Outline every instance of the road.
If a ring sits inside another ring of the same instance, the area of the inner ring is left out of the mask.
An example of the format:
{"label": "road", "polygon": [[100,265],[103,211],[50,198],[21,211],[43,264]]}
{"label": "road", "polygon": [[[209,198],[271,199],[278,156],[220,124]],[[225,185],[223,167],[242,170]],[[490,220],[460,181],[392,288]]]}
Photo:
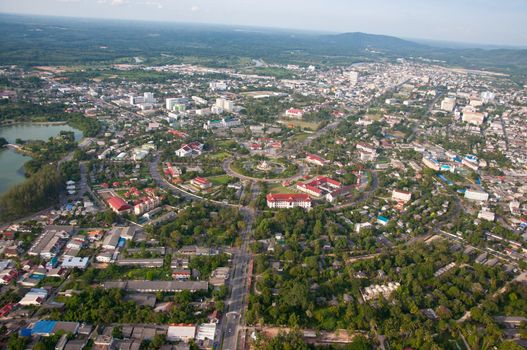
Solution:
{"label": "road", "polygon": [[[209,200],[181,189],[168,182],[159,172],[159,155],[156,155],[149,166],[150,174],[160,187],[188,200],[192,200],[207,201],[220,206],[234,207],[239,208],[246,224],[245,228],[241,233],[242,243],[238,252],[233,255],[232,262],[232,269],[229,279],[227,283],[230,291],[230,295],[226,301],[225,311],[218,326],[220,333],[219,344],[223,344],[222,348],[226,350],[232,350],[237,349],[238,337],[239,332],[244,321],[243,317],[245,304],[249,286],[247,282],[248,274],[248,266],[251,259],[251,253],[249,247],[250,234],[257,212],[250,205],[244,206]],[[251,187],[251,201],[257,198],[259,194],[260,188],[257,182],[254,182]]]}

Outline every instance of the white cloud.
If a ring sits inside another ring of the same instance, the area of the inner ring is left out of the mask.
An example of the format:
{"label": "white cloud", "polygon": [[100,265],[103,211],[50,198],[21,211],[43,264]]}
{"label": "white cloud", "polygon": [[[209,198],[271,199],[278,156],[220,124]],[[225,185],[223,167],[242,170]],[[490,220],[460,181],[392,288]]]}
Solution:
{"label": "white cloud", "polygon": [[156,7],[159,9],[162,9],[163,7],[163,6],[160,2],[154,1],[147,1],[145,4],[149,6]]}
{"label": "white cloud", "polygon": [[191,7],[190,10],[192,12],[196,12],[200,11],[200,7],[196,5],[195,5]]}
{"label": "white cloud", "polygon": [[112,0],[111,3],[112,6],[120,6],[125,4],[129,2],[126,0]]}

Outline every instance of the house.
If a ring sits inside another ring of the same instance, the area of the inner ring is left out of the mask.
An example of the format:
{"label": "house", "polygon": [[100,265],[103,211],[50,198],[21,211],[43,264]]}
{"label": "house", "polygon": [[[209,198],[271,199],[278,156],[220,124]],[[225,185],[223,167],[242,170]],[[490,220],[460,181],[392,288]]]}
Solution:
{"label": "house", "polygon": [[378,216],[377,219],[377,223],[381,224],[382,226],[386,226],[388,224],[389,220],[389,218],[382,216]]}
{"label": "house", "polygon": [[397,202],[402,202],[406,203],[410,201],[412,196],[413,195],[409,192],[400,190],[393,190],[392,193],[392,200],[399,201]]}
{"label": "house", "polygon": [[65,268],[73,268],[86,269],[89,263],[89,258],[87,257],[71,257],[67,259],[65,259],[62,263],[62,267]]}
{"label": "house", "polygon": [[285,116],[289,118],[300,119],[302,119],[304,114],[304,111],[300,109],[291,108],[286,111]]}
{"label": "house", "polygon": [[114,252],[113,251],[105,250],[104,250],[95,257],[96,261],[102,263],[109,263],[112,261]]}
{"label": "house", "polygon": [[108,232],[104,238],[102,244],[102,248],[108,250],[114,250],[116,249],[118,244],[121,237],[121,233],[119,229],[118,228],[114,228]]}
{"label": "house", "polygon": [[178,280],[186,280],[190,279],[191,275],[191,271],[188,269],[177,269],[172,271],[172,278]]}
{"label": "house", "polygon": [[323,166],[327,164],[328,162],[328,161],[321,157],[313,154],[308,154],[306,157],[306,162],[319,166]]}
{"label": "house", "polygon": [[299,207],[307,209],[307,208],[311,208],[311,198],[306,194],[274,194],[270,193],[266,195],[267,205],[270,208],[290,208]]}
{"label": "house", "polygon": [[107,202],[110,207],[115,213],[119,214],[123,214],[128,212],[131,210],[131,206],[125,201],[122,198],[115,196],[108,198]]}
{"label": "house", "polygon": [[176,150],[175,154],[179,157],[182,157],[197,156],[202,154],[204,145],[196,141],[194,142],[182,145],[180,149]]}
{"label": "house", "polygon": [[212,187],[212,183],[206,179],[201,177],[197,177],[191,180],[191,184],[198,188],[202,190]]}
{"label": "house", "polygon": [[370,144],[362,142],[358,142],[360,143],[357,143],[356,147],[358,150],[367,152],[375,154],[376,152],[376,147]]}
{"label": "house", "polygon": [[64,246],[66,242],[70,237],[74,231],[74,227],[70,226],[50,226],[52,225],[46,227],[44,231],[34,242],[32,246],[28,251],[28,255],[35,256],[40,256],[43,258],[48,260],[57,255]]}
{"label": "house", "polygon": [[18,303],[21,305],[25,306],[32,305],[40,305],[44,302],[48,295],[48,292],[44,289],[36,288],[32,288]]}

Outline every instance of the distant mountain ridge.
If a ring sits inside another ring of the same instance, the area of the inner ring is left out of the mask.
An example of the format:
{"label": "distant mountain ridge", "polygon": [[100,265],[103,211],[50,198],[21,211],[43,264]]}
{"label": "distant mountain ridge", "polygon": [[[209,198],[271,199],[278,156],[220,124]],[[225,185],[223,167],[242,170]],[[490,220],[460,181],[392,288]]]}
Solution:
{"label": "distant mountain ridge", "polygon": [[446,65],[474,69],[486,69],[514,75],[521,84],[527,82],[527,49],[491,49],[438,47],[390,36],[356,32],[337,34],[326,34],[267,29],[241,30],[239,26],[234,27],[215,25],[182,24],[159,22],[96,20],[70,18],[25,16],[0,14],[0,30],[3,35],[0,41],[0,64],[41,65],[81,64],[91,62],[108,62],[121,61],[138,56],[150,57],[146,64],[158,64],[163,62],[160,57],[165,54],[175,57],[171,62],[189,62],[183,58],[196,57],[199,63],[217,67],[231,66],[248,61],[243,58],[263,59],[267,62],[284,64],[293,63],[304,65],[347,65],[357,62],[388,60],[399,58],[429,59]]}
{"label": "distant mountain ridge", "polygon": [[423,49],[430,46],[391,36],[385,35],[371,34],[360,32],[350,32],[346,33],[331,35],[325,35],[323,38],[334,44],[342,45],[346,45],[351,48],[375,48],[389,50],[414,49]]}

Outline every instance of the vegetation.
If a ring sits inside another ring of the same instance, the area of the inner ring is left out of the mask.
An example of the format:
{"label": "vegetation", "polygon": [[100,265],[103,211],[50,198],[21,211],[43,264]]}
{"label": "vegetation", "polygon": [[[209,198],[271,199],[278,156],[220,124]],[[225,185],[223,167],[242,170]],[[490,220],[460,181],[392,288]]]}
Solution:
{"label": "vegetation", "polygon": [[12,188],[6,193],[0,197],[0,220],[11,220],[48,207],[57,201],[60,192],[63,188],[63,180],[61,174],[57,172],[55,166],[51,165],[45,165],[44,167],[23,183]]}

